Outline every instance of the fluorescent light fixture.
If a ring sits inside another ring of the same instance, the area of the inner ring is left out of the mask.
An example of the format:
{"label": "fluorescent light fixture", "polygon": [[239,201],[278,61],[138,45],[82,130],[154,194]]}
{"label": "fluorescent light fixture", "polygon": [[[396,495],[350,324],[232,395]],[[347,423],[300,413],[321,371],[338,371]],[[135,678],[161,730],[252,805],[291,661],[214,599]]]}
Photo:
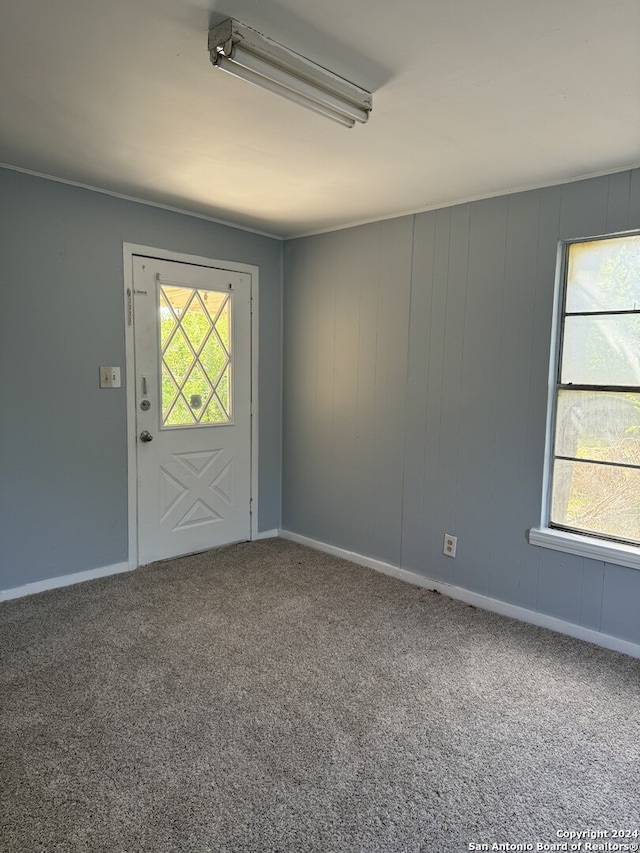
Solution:
{"label": "fluorescent light fixture", "polygon": [[372,97],[370,93],[265,36],[242,23],[230,18],[209,30],[209,48],[211,60],[215,67],[268,90],[347,127],[353,127],[356,122],[366,123],[372,108]]}

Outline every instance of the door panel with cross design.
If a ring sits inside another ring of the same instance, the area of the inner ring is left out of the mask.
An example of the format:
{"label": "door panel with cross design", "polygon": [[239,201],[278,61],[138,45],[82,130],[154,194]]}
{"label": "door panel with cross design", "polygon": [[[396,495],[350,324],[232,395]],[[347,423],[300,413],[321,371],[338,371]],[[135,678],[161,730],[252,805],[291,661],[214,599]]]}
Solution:
{"label": "door panel with cross design", "polygon": [[138,562],[146,563],[250,538],[250,276],[240,273],[138,256],[133,258],[137,436]]}

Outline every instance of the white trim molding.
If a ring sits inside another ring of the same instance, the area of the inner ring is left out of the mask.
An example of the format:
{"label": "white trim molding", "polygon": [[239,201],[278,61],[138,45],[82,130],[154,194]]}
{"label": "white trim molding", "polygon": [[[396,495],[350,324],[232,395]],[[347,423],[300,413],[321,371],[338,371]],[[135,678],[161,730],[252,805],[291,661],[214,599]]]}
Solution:
{"label": "white trim molding", "polygon": [[277,529],[270,530],[258,532],[252,536],[252,541],[257,541],[274,538],[278,538],[281,532]]}
{"label": "white trim molding", "polygon": [[27,596],[57,588],[68,586],[99,578],[130,571],[130,567],[128,561],[107,566],[46,579],[6,590],[0,590],[0,602]]}
{"label": "white trim molding", "polygon": [[349,561],[399,579],[420,587],[436,591],[449,597],[482,609],[563,634],[640,659],[640,645],[550,616],[495,599],[403,569],[394,565],[331,545],[285,530],[280,530],[281,537]]}
{"label": "white trim molding", "polygon": [[16,172],[45,180],[63,184],[123,200],[131,203],[138,204],[218,224],[235,230],[239,230],[281,241],[285,239],[282,235],[260,230],[228,220],[217,218],[205,213],[177,207],[149,199],[129,195],[104,188],[23,168],[5,163],[0,163],[0,168]]}
{"label": "white trim molding", "polygon": [[529,531],[529,543],[535,545],[608,563],[635,569],[640,569],[640,548],[630,545],[602,540],[593,537],[576,534],[565,531],[549,528],[534,528]]}

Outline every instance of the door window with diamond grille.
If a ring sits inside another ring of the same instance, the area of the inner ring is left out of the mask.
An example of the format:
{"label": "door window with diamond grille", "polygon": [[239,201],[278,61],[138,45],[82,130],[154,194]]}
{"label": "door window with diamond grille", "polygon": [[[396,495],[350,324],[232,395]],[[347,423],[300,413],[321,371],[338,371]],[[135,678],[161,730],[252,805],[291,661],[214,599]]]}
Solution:
{"label": "door window with diamond grille", "polygon": [[161,407],[161,429],[229,424],[233,422],[232,377],[232,293],[199,289],[159,282],[159,299]]}

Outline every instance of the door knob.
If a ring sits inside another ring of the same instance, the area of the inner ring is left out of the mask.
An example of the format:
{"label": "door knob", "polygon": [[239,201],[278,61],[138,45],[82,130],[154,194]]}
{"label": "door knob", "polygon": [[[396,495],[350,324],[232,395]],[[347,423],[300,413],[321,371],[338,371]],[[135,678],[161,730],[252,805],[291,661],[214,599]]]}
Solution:
{"label": "door knob", "polygon": [[144,443],[150,442],[153,440],[153,436],[151,434],[148,430],[143,430],[140,434],[140,441]]}

